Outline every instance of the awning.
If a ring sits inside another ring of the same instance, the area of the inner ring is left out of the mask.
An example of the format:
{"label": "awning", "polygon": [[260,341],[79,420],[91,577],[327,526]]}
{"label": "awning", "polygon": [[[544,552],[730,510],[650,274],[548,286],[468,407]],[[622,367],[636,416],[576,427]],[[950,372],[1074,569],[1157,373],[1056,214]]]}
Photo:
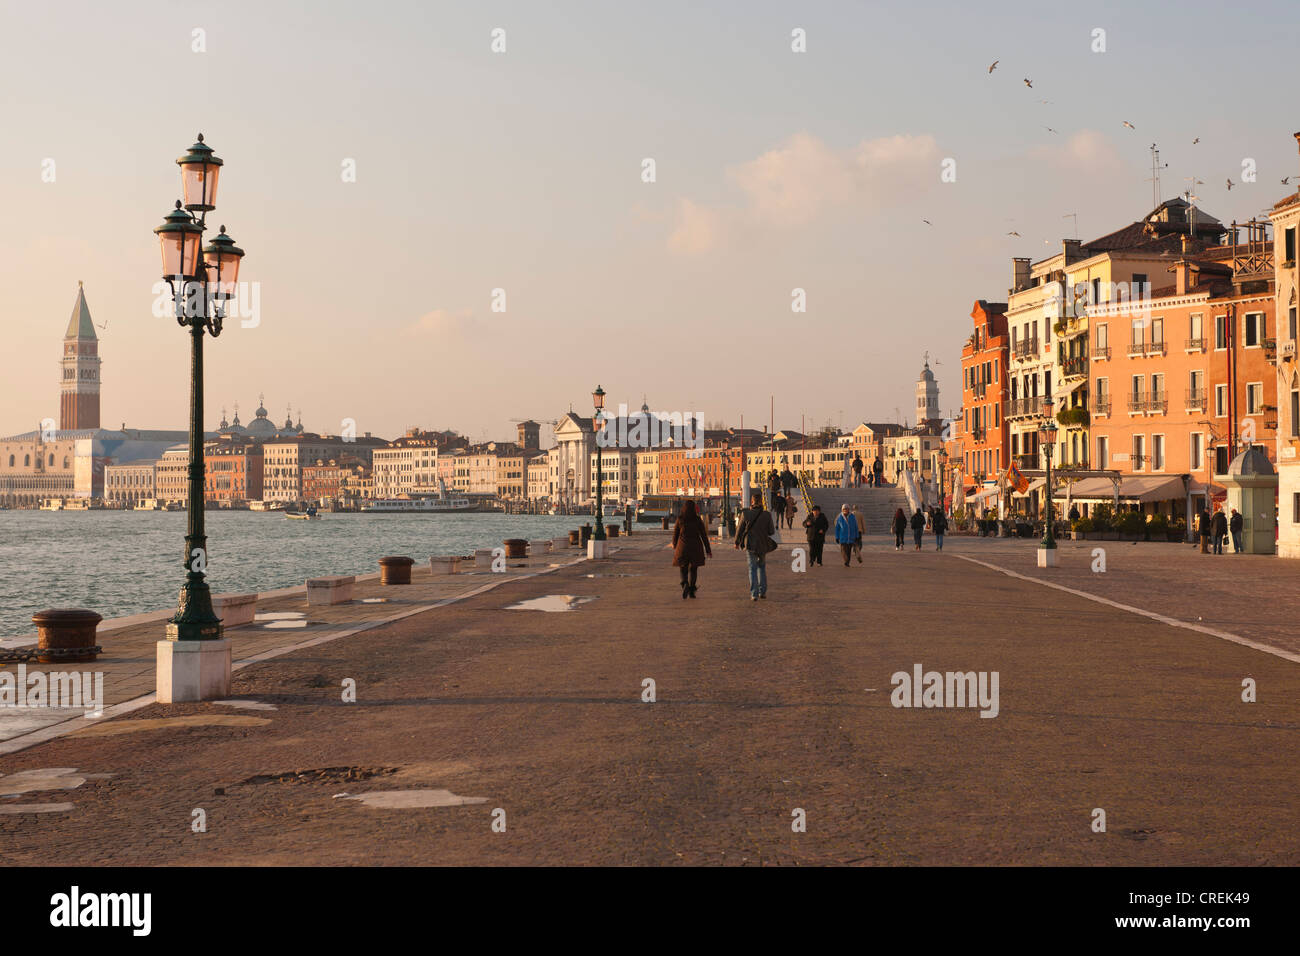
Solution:
{"label": "awning", "polygon": [[982,501],[999,494],[999,489],[995,488],[991,488],[968,496],[968,500],[978,501]]}
{"label": "awning", "polygon": [[[1123,476],[1119,483],[1118,498],[1124,501],[1144,503],[1186,498],[1186,488],[1180,476]],[[1106,478],[1085,478],[1073,483],[1068,496],[1073,500],[1095,500],[1110,501],[1116,497],[1114,481]],[[1062,487],[1054,492],[1053,498],[1063,500],[1067,497],[1066,490]]]}

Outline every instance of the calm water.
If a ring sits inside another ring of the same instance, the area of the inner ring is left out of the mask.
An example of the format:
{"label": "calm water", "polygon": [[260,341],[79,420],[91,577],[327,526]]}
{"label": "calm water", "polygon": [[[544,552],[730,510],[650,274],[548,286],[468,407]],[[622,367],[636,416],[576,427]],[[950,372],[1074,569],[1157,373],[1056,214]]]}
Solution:
{"label": "calm water", "polygon": [[[50,607],[86,607],[108,618],[174,607],[184,572],[182,567],[186,518],[185,512],[72,512],[0,511],[0,638],[32,632],[31,614]],[[590,516],[536,516],[487,513],[460,515],[325,514],[317,521],[288,520],[281,513],[223,512],[206,512],[208,543],[208,581],[214,593],[264,591],[301,584],[310,576],[376,572],[378,557],[393,554],[410,556],[420,564],[433,554],[467,554],[478,548],[497,547],[504,538],[552,538],[593,520]]]}

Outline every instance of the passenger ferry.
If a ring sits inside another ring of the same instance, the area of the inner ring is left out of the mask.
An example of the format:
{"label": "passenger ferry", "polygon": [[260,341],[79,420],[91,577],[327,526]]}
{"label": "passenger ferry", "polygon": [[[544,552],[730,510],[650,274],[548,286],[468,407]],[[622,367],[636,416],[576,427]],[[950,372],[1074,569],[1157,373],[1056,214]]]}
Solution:
{"label": "passenger ferry", "polygon": [[137,501],[134,506],[133,510],[138,511],[158,511],[163,510],[162,504],[157,498],[144,498]]}
{"label": "passenger ferry", "polygon": [[360,509],[362,512],[417,513],[467,512],[476,510],[479,503],[465,498],[398,498],[376,499],[362,502]]}
{"label": "passenger ferry", "polygon": [[64,498],[46,498],[41,500],[40,510],[55,511],[64,510]]}

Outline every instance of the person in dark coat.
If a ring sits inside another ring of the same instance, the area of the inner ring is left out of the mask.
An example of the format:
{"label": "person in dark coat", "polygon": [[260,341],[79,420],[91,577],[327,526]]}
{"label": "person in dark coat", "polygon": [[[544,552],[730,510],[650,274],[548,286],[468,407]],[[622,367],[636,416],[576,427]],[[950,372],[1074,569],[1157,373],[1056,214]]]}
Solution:
{"label": "person in dark coat", "polygon": [[772,499],[771,513],[778,530],[783,522],[786,506],[786,499],[778,492],[773,492]]}
{"label": "person in dark coat", "polygon": [[1202,510],[1198,517],[1197,531],[1200,542],[1200,552],[1204,554],[1208,553],[1208,546],[1211,529],[1211,520],[1208,510]]}
{"label": "person in dark coat", "polygon": [[798,483],[796,476],[791,471],[786,463],[780,476],[784,494],[788,498]]}
{"label": "person in dark coat", "polygon": [[809,547],[809,565],[815,564],[819,566],[823,565],[823,552],[826,535],[829,529],[829,520],[823,515],[819,505],[814,505],[811,513],[803,522]]}
{"label": "person in dark coat", "polygon": [[766,598],[767,585],[766,556],[778,546],[772,539],[777,531],[770,512],[764,510],[761,492],[755,491],[751,497],[751,507],[743,510],[734,545],[737,550],[747,550],[751,596],[752,601]]}
{"label": "person in dark coat", "polygon": [[901,508],[898,508],[892,521],[891,527],[896,539],[896,550],[901,550],[903,546],[904,537],[907,527],[907,520]]}
{"label": "person in dark coat", "polygon": [[884,468],[881,460],[878,456],[874,461],[872,467],[874,482],[877,487],[883,486],[883,474]]}
{"label": "person in dark coat", "polygon": [[921,542],[926,523],[926,519],[924,514],[919,508],[912,517],[910,523],[913,531],[915,544],[915,550],[921,550],[922,546]]}
{"label": "person in dark coat", "polygon": [[859,453],[855,453],[855,456],[852,462],[852,467],[854,478],[854,487],[862,487],[864,463]]}
{"label": "person in dark coat", "polygon": [[1080,513],[1077,504],[1072,504],[1067,517],[1071,522],[1080,520]]}
{"label": "person in dark coat", "polygon": [[1243,526],[1243,519],[1240,513],[1234,507],[1229,522],[1229,528],[1233,543],[1234,553],[1239,554],[1243,552],[1242,534]]}
{"label": "person in dark coat", "polygon": [[704,564],[707,556],[711,557],[711,549],[705,524],[699,516],[694,501],[686,501],[673,529],[672,544],[674,551],[673,566],[679,567],[682,599],[696,598],[698,568]]}
{"label": "person in dark coat", "polygon": [[942,551],[943,547],[943,541],[948,525],[948,521],[946,516],[941,509],[937,508],[934,512],[931,521],[932,529],[936,539],[936,551]]}
{"label": "person in dark coat", "polygon": [[1221,508],[1215,511],[1211,524],[1211,536],[1213,540],[1213,554],[1223,554],[1223,544],[1228,534],[1228,521]]}

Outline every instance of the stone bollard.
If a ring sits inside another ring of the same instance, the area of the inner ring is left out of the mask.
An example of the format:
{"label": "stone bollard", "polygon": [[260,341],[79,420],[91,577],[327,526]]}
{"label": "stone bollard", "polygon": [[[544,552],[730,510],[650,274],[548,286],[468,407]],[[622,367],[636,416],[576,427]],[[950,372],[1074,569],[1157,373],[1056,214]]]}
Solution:
{"label": "stone bollard", "polygon": [[431,572],[436,576],[457,573],[459,564],[461,560],[459,556],[451,555],[438,555],[429,558]]}
{"label": "stone bollard", "polygon": [[474,556],[475,568],[480,569],[491,570],[493,561],[493,549],[475,549]]}
{"label": "stone bollard", "polygon": [[552,552],[559,552],[569,547],[571,543],[568,537],[558,537],[552,540]]}
{"label": "stone bollard", "polygon": [[616,523],[612,523],[606,527],[607,534],[608,538],[613,539],[618,537],[620,532],[620,526]]}
{"label": "stone bollard", "polygon": [[592,532],[592,524],[586,524],[580,527],[580,544],[585,546],[590,539]]}
{"label": "stone bollard", "polygon": [[409,585],[411,581],[411,572],[414,560],[409,557],[399,556],[389,556],[379,559],[381,585]]}
{"label": "stone bollard", "polygon": [[568,544],[571,546],[577,546],[582,543],[580,530],[570,530],[568,533]]}
{"label": "stone bollard", "polygon": [[41,663],[65,663],[93,661],[102,650],[96,643],[96,628],[102,617],[98,613],[85,609],[48,609],[32,615],[32,620],[38,629],[38,658]]}
{"label": "stone bollard", "polygon": [[527,557],[527,548],[528,542],[524,539],[504,539],[503,544],[506,559],[521,559]]}
{"label": "stone bollard", "polygon": [[661,526],[663,530],[669,530],[669,516],[666,515],[661,518]]}
{"label": "stone bollard", "polygon": [[539,539],[535,540],[530,540],[528,544],[528,551],[529,559],[534,561],[539,560],[544,560],[551,550],[551,546],[552,542],[548,539]]}

